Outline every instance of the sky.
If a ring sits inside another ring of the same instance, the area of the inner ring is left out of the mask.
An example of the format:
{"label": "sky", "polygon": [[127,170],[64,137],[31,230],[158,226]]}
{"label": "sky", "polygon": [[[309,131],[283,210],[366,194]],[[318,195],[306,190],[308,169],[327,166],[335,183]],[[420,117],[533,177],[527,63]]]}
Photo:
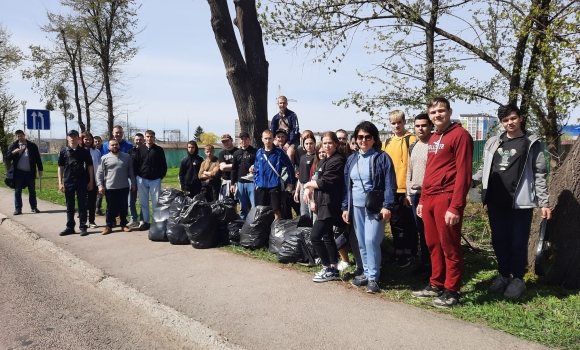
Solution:
{"label": "sky", "polygon": [[[165,129],[178,129],[191,136],[198,125],[206,131],[217,134],[234,133],[234,124],[237,114],[230,87],[227,81],[224,66],[210,24],[210,12],[207,2],[202,0],[145,1],[138,12],[139,26],[143,31],[137,36],[137,42],[141,49],[135,58],[125,66],[126,72],[127,97],[125,101],[128,105],[123,117],[128,114],[130,123],[142,128],[154,129],[159,137]],[[356,73],[357,69],[363,70],[372,66],[372,62],[381,58],[366,54],[362,37],[350,50],[337,73],[329,74],[327,64],[314,64],[307,62],[303,52],[290,51],[282,46],[270,45],[265,47],[269,68],[269,99],[268,112],[270,119],[277,113],[276,99],[280,85],[282,94],[297,102],[290,102],[288,108],[297,113],[301,130],[325,131],[341,128],[353,130],[357,123],[371,118],[365,113],[356,113],[356,108],[337,107],[332,103],[348,96],[349,91],[368,91],[370,83],[361,80]],[[48,45],[48,40],[39,27],[46,23],[46,10],[60,12],[60,2],[53,0],[19,0],[4,2],[0,14],[0,23],[12,33],[11,42],[20,47],[25,54],[29,54],[29,45]],[[33,82],[22,80],[19,70],[15,70],[8,87],[18,100],[28,101],[26,107],[32,109],[44,109],[44,102],[40,102],[40,96],[31,89]],[[452,106],[456,115],[467,113],[492,113],[496,107],[485,104],[467,104],[456,101]],[[53,111],[50,116],[53,123],[51,132],[43,131],[41,137],[61,138],[65,136],[64,117],[57,111]],[[96,129],[104,130],[106,125],[102,122]],[[68,128],[79,126],[73,120]],[[22,125],[22,113],[18,125]],[[22,66],[30,65],[25,61]]]}

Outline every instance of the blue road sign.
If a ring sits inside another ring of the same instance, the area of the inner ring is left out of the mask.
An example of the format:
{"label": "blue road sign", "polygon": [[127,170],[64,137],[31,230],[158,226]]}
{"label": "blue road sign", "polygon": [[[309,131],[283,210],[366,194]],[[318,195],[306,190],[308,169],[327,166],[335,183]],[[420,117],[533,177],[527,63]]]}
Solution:
{"label": "blue road sign", "polygon": [[27,121],[27,128],[30,130],[50,130],[50,110],[44,110],[26,109]]}

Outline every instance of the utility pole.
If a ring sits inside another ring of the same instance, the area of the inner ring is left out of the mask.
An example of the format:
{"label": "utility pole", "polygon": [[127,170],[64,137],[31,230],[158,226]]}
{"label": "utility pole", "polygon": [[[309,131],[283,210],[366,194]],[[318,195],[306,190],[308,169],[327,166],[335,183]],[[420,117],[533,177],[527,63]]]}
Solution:
{"label": "utility pole", "polygon": [[27,101],[23,100],[22,99],[21,104],[23,108],[23,132],[25,132],[26,128],[25,126],[26,122],[26,107]]}

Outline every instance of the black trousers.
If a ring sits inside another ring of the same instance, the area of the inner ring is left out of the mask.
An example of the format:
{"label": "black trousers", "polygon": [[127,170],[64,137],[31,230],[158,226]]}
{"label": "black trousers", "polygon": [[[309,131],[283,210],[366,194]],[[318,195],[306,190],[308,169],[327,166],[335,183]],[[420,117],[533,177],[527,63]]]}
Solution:
{"label": "black trousers", "polygon": [[333,231],[333,220],[329,218],[324,220],[317,220],[314,224],[311,233],[311,241],[315,249],[321,260],[322,266],[327,266],[338,263],[338,252]]}
{"label": "black trousers", "polygon": [[108,189],[105,191],[105,195],[107,203],[106,222],[106,226],[112,228],[116,222],[116,219],[119,215],[120,219],[120,226],[122,227],[127,226],[128,198],[129,191],[129,187],[119,189]]}
{"label": "black trousers", "polygon": [[95,221],[95,216],[97,204],[97,200],[98,188],[95,183],[92,190],[88,191],[87,195],[87,197],[88,195],[87,204],[89,223],[94,223]]}
{"label": "black trousers", "polygon": [[390,224],[391,230],[393,237],[393,242],[394,248],[398,250],[411,249],[411,254],[416,255],[418,250],[418,235],[414,217],[413,214],[412,209],[404,205],[406,194],[402,193],[397,193],[395,196],[395,202],[398,206],[394,213],[395,217],[391,219]]}

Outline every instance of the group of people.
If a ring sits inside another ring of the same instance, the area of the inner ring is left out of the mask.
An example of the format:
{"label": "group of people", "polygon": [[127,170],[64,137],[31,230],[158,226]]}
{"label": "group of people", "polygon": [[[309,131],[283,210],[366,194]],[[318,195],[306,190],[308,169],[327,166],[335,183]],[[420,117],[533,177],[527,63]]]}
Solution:
{"label": "group of people", "polygon": [[[244,220],[253,206],[271,206],[277,218],[292,218],[292,212],[312,218],[311,240],[323,266],[313,279],[316,283],[340,279],[340,272],[349,266],[349,246],[356,263],[354,286],[365,286],[368,293],[379,293],[378,283],[383,262],[381,247],[388,221],[393,238],[394,252],[389,262],[400,268],[409,267],[413,258],[419,258],[416,274],[430,273],[429,283],[423,290],[411,292],[416,298],[432,298],[434,307],[448,308],[458,304],[464,266],[460,232],[469,188],[481,184],[483,204],[487,205],[492,235],[492,244],[497,257],[499,274],[489,289],[510,298],[518,298],[525,289],[524,277],[527,263],[527,246],[534,207],[540,205],[542,217],[550,218],[546,177],[547,171],[542,145],[538,137],[525,130],[520,110],[514,105],[500,106],[497,117],[505,130],[487,141],[482,164],[476,174],[472,175],[473,139],[460,123],[451,121],[452,110],[448,100],[441,97],[432,99],[427,105],[427,113],[418,114],[413,121],[414,134],[407,131],[405,114],[397,109],[389,114],[389,121],[394,135],[383,143],[376,126],[367,120],[358,124],[350,138],[345,130],[324,133],[319,144],[311,131],[299,132],[297,114],[287,109],[287,99],[282,95],[278,100],[279,112],[261,135],[263,147],[257,149],[250,145],[250,135],[243,130],[239,135],[239,147],[235,147],[231,136],[227,133],[220,138],[224,148],[216,158],[214,145],[205,145],[205,159],[199,156],[196,141],[188,141],[187,155],[180,163],[179,180],[182,190],[192,197],[201,195],[209,202],[228,197],[237,200],[240,206],[240,217]],[[128,232],[133,227],[150,228],[149,200],[156,205],[162,179],[168,170],[163,149],[155,144],[155,133],[151,130],[135,136],[135,146],[123,139],[123,128],[115,125],[113,138],[99,149],[100,141],[87,132],[68,131],[69,146],[59,154],[59,186],[65,194],[67,205],[67,225],[61,235],[74,233],[75,194],[78,200],[81,235],[86,235],[87,208],[89,213],[89,225],[93,226],[99,193],[107,198],[106,227],[102,234],[110,233],[119,215],[121,230]],[[9,158],[16,161],[19,178],[15,192],[16,215],[22,211],[21,188],[32,184],[30,204],[34,212],[38,212],[34,195],[35,164],[42,177],[42,164],[37,150],[17,132],[18,139],[9,149]],[[138,219],[135,208],[137,191],[142,210]],[[126,220],[128,204],[131,208],[131,223]]]}

